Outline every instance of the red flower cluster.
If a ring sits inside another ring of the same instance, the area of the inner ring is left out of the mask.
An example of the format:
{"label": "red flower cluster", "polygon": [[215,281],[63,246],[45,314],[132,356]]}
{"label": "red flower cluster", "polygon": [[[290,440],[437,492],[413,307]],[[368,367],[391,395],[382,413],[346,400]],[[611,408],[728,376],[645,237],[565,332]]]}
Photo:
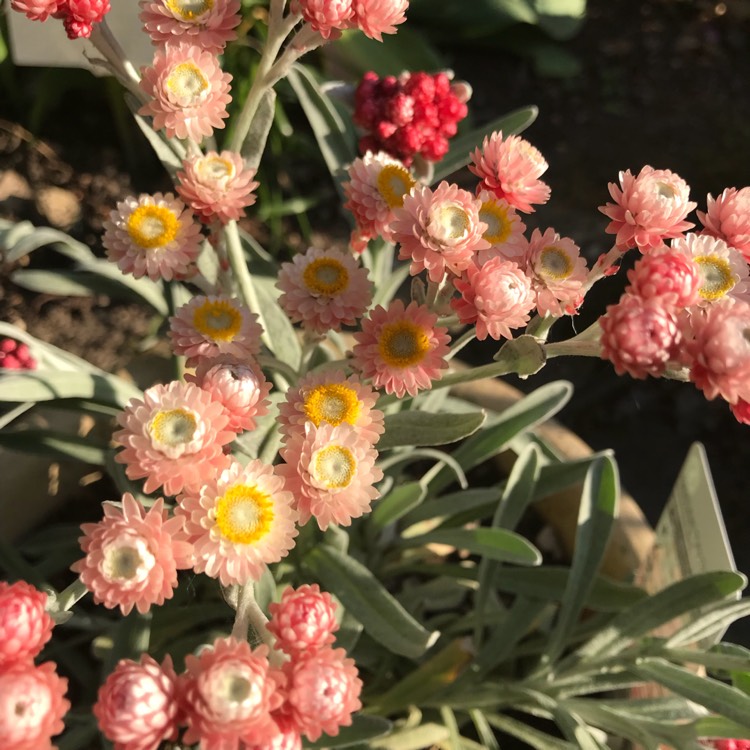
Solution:
{"label": "red flower cluster", "polygon": [[738,739],[715,739],[711,740],[704,740],[702,741],[706,746],[715,750],[750,750],[750,740]]}
{"label": "red flower cluster", "polygon": [[466,104],[468,89],[454,85],[446,73],[431,74],[423,72],[405,73],[398,77],[388,76],[381,79],[373,72],[367,72],[356,90],[354,122],[366,131],[359,144],[361,153],[385,151],[409,166],[417,153],[429,161],[438,162],[448,151],[448,139],[456,134],[458,122],[466,117],[468,110]]}
{"label": "red flower cluster", "polygon": [[11,370],[26,370],[35,369],[37,365],[36,360],[32,357],[28,346],[11,338],[0,339],[0,370],[4,369]]}
{"label": "red flower cluster", "polygon": [[101,22],[110,9],[109,0],[11,0],[11,7],[15,10],[23,13],[32,20],[44,21],[49,16],[63,20],[68,37],[74,39],[81,37],[89,37],[95,23]]}

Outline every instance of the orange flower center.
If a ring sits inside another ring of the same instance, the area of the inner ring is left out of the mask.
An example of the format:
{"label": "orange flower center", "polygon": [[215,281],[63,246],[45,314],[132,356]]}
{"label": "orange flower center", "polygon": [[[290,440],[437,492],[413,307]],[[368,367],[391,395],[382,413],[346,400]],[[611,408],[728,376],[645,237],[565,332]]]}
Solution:
{"label": "orange flower center", "polygon": [[242,327],[242,314],[230,301],[222,299],[213,301],[207,300],[196,308],[193,317],[193,324],[196,330],[211,340],[229,342],[234,340]]}
{"label": "orange flower center", "polygon": [[387,164],[378,174],[376,186],[381,196],[390,208],[402,207],[404,202],[404,196],[409,193],[416,183],[405,167],[393,164]]}
{"label": "orange flower center", "polygon": [[360,402],[355,391],[351,386],[341,383],[331,383],[317,386],[304,396],[303,409],[307,419],[312,421],[318,428],[323,421],[335,426],[344,422],[354,425],[360,414]]}
{"label": "orange flower center", "polygon": [[166,246],[175,239],[180,227],[178,218],[173,211],[166,207],[153,205],[136,206],[126,221],[126,229],[132,241],[143,249],[150,250]]}
{"label": "orange flower center", "polygon": [[197,22],[202,16],[211,11],[214,5],[214,0],[165,0],[165,4],[175,17],[179,18],[185,21]]}
{"label": "orange flower center", "polygon": [[261,490],[255,485],[247,485],[239,484],[231,487],[217,500],[216,509],[216,524],[221,534],[226,540],[238,544],[252,544],[263,538],[269,533],[274,519],[273,502],[270,496]]}
{"label": "orange flower center", "polygon": [[195,63],[187,61],[178,65],[171,71],[166,80],[166,86],[177,98],[188,104],[194,104],[209,87],[209,82],[200,69]]}
{"label": "orange flower center", "polygon": [[729,262],[725,259],[718,256],[710,255],[693,258],[699,266],[703,277],[703,283],[699,291],[700,296],[704,299],[714,301],[726,295],[734,287],[735,282]]}
{"label": "orange flower center", "polygon": [[347,269],[340,261],[330,258],[317,258],[309,263],[303,273],[303,280],[308,289],[314,294],[333,296],[348,288],[349,276]]}
{"label": "orange flower center", "polygon": [[427,331],[412,321],[402,320],[384,326],[378,343],[379,353],[384,362],[391,367],[402,368],[414,366],[422,361],[431,348],[430,338]]}
{"label": "orange flower center", "polygon": [[496,245],[501,244],[507,241],[511,233],[512,227],[512,222],[508,217],[508,208],[492,200],[489,200],[482,203],[479,213],[479,219],[488,226],[482,237],[491,244]]}

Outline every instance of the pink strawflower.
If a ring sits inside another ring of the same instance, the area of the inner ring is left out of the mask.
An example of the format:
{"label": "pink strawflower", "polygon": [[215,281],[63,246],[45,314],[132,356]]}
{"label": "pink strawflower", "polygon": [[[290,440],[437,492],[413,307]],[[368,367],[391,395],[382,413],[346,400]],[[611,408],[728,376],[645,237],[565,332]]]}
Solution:
{"label": "pink strawflower", "polygon": [[126,465],[126,474],[131,479],[145,478],[144,491],[150,493],[163,486],[166,495],[175,495],[185,489],[199,488],[207,478],[225,464],[225,456],[222,448],[234,438],[234,433],[227,428],[228,419],[221,403],[213,400],[211,395],[194,384],[174,381],[166,385],[157,385],[145,391],[142,399],[133,398],[117,419],[123,429],[113,434],[113,440],[125,449],[115,455],[115,460]]}
{"label": "pink strawflower", "polygon": [[0,370],[32,370],[37,368],[37,362],[33,357],[27,344],[5,337],[7,338],[0,338]]}
{"label": "pink strawflower", "polygon": [[0,670],[0,746],[5,750],[54,750],[51,738],[63,731],[64,725],[62,720],[71,706],[65,698],[68,683],[67,679],[59,677],[52,661],[35,666],[30,662],[18,662],[3,666]]}
{"label": "pink strawflower", "polygon": [[367,439],[359,435],[355,427],[345,423],[334,426],[324,423],[317,427],[307,422],[304,434],[294,433],[280,452],[286,463],[278,466],[278,473],[285,478],[285,489],[294,496],[300,524],[304,524],[313,516],[321,530],[326,530],[331,523],[349,527],[353,518],[357,518],[370,511],[372,501],[379,497],[379,491],[373,486],[383,478],[382,471],[375,466],[378,454]]}
{"label": "pink strawflower", "polygon": [[361,708],[359,697],[362,686],[354,661],[346,657],[346,652],[342,649],[323,648],[309,658],[289,661],[283,668],[288,678],[287,695],[288,707],[300,732],[311,741],[316,741],[324,732],[330,736],[338,736],[340,726],[351,726],[353,713]]}
{"label": "pink strawflower", "polygon": [[376,444],[384,430],[384,416],[382,412],[374,408],[378,395],[370,386],[361,383],[357,375],[347,377],[342,370],[311,371],[300,379],[296,385],[289,388],[286,394],[286,400],[280,404],[278,420],[281,434],[286,442],[291,435],[304,435],[305,425],[308,421],[317,427],[325,423],[335,426],[345,423],[354,426],[358,434],[372,444]]}
{"label": "pink strawflower", "polygon": [[104,518],[98,523],[86,523],[81,526],[84,536],[78,538],[85,557],[72,565],[71,570],[79,573],[82,582],[94,594],[94,601],[111,609],[117,607],[126,615],[135,607],[142,614],[148,612],[153,604],[160,605],[173,596],[173,590],[177,585],[177,568],[190,568],[192,551],[183,528],[184,519],[176,517],[169,518],[162,499],[158,499],[148,511],[129,493],[122,495],[122,509],[109,502],[103,503]]}
{"label": "pink strawflower", "polygon": [[620,186],[609,182],[609,192],[615,202],[599,207],[599,211],[611,219],[605,231],[616,235],[616,245],[623,251],[636,247],[643,253],[662,244],[665,239],[678,237],[695,225],[685,220],[686,216],[696,207],[697,203],[689,201],[689,185],[678,175],[668,170],[655,170],[649,166],[644,166],[636,177],[629,170],[619,173]]}
{"label": "pink strawflower", "polygon": [[194,375],[189,374],[185,376],[187,381],[194,383],[211,395],[212,399],[221,403],[229,420],[226,428],[236,433],[253,430],[256,426],[256,418],[267,414],[269,405],[268,396],[273,385],[266,380],[260,367],[252,360],[242,362],[228,355],[223,355],[213,359],[204,359],[198,365]]}
{"label": "pink strawflower", "polygon": [[292,261],[281,265],[277,286],[282,292],[278,301],[292,322],[301,322],[305,329],[320,334],[331,330],[340,331],[343,325],[355,325],[358,319],[362,317],[370,305],[372,297],[372,283],[368,278],[368,273],[351,254],[335,249],[324,250],[310,247],[305,253],[296,254]]}
{"label": "pink strawflower", "polygon": [[353,5],[353,0],[292,0],[291,11],[295,13],[300,13],[313,30],[319,32],[324,39],[337,38],[340,31],[351,26],[351,20],[354,14]]}
{"label": "pink strawflower", "polygon": [[616,305],[607,306],[606,314],[598,320],[602,329],[601,342],[601,358],[610,360],[618,374],[628,373],[634,378],[645,379],[647,375],[658,377],[663,374],[669,361],[677,358],[677,349],[681,342],[681,334],[673,306],[664,304],[659,297],[646,299],[630,294],[625,294]]}
{"label": "pink strawflower", "polygon": [[170,657],[166,657],[162,665],[146,654],[142,654],[139,663],[129,659],[121,659],[98,691],[97,701],[93,707],[93,713],[104,736],[114,744],[114,750],[157,750],[164,740],[176,740],[179,732],[179,720],[177,678]]}
{"label": "pink strawflower", "polygon": [[540,151],[523,138],[513,135],[503,138],[502,131],[496,132],[485,138],[481,149],[475,149],[468,169],[482,180],[479,188],[494,193],[498,198],[503,199],[518,210],[527,213],[535,211],[531,204],[545,204],[550,198],[550,188],[538,178],[547,170],[548,166]]}
{"label": "pink strawflower", "polygon": [[451,305],[458,315],[460,322],[466,324],[476,324],[477,339],[484,340],[489,336],[496,340],[503,338],[513,339],[512,329],[522,327],[528,323],[530,311],[536,306],[536,299],[531,280],[515,262],[498,257],[489,259],[480,269],[474,265],[469,267],[464,278],[455,280],[454,284],[462,298],[452,300]]}
{"label": "pink strawflower", "polygon": [[629,293],[645,298],[661,298],[663,303],[682,308],[697,304],[700,299],[699,290],[703,283],[703,276],[699,265],[685,253],[670,249],[665,246],[653,250],[639,258],[634,267],[626,274],[630,284]]}
{"label": "pink strawflower", "polygon": [[69,39],[86,38],[90,37],[94,24],[101,22],[110,10],[109,0],[64,0],[57,12],[64,14],[63,19],[64,26]]}
{"label": "pink strawflower", "polygon": [[741,401],[750,401],[750,305],[740,301],[723,299],[688,318],[689,330],[686,335],[685,348],[691,363],[690,378],[709,400],[721,395],[730,405]]}
{"label": "pink strawflower", "polygon": [[396,32],[396,25],[403,23],[406,19],[405,14],[409,4],[409,0],[352,0],[354,14],[352,23],[368,37],[382,42],[382,34],[392,34]]}
{"label": "pink strawflower", "polygon": [[750,740],[738,739],[701,739],[700,741],[704,746],[718,750],[750,750]]}
{"label": "pink strawflower", "polygon": [[212,648],[205,648],[198,656],[186,655],[186,672],[181,678],[182,701],[188,727],[182,740],[186,744],[199,743],[200,750],[240,750],[246,745],[264,744],[274,737],[277,731],[270,714],[282,703],[281,688],[284,676],[269,669],[268,649],[265,645],[252,650],[248,643],[230,638],[218,638]]}
{"label": "pink strawflower", "polygon": [[392,241],[391,226],[394,216],[394,210],[403,206],[404,198],[416,183],[404,164],[383,152],[375,153],[368,151],[364,157],[355,159],[348,169],[349,180],[342,184],[347,201],[343,206],[353,213],[357,228],[352,233],[350,244],[356,252],[362,252],[366,247],[369,240],[380,236],[388,241]]}
{"label": "pink strawflower", "polygon": [[178,44],[182,42],[189,42],[206,51],[216,55],[220,54],[228,42],[237,39],[236,28],[241,21],[239,0],[141,0],[139,4],[141,8],[139,16],[145,31],[151,38],[154,45]]}
{"label": "pink strawflower", "polygon": [[188,366],[194,366],[204,359],[216,358],[221,355],[229,355],[243,361],[251,359],[260,352],[262,329],[257,320],[257,315],[251,312],[239,299],[221,295],[209,296],[198,295],[179,308],[170,319],[170,329],[168,333],[174,354],[186,356]]}
{"label": "pink strawflower", "polygon": [[242,584],[259,579],[266,565],[281,560],[295,545],[297,515],[293,496],[284,489],[284,480],[274,469],[257,460],[250,460],[244,468],[236,461],[232,460],[223,472],[206,477],[201,489],[181,496],[177,514],[186,517],[185,528],[194,547],[194,570],[220,580],[223,585]]}
{"label": "pink strawflower", "polygon": [[224,119],[228,117],[227,104],[232,100],[229,92],[232,75],[223,72],[215,54],[190,44],[182,43],[156,51],[153,66],[142,68],[140,86],[150,100],[138,110],[139,114],[153,117],[153,126],[155,130],[165,129],[167,137],[187,138],[199,142],[205,137],[212,135],[214,128],[224,128]]}
{"label": "pink strawflower", "polygon": [[254,191],[258,184],[254,179],[257,170],[246,168],[240,153],[225,150],[220,153],[212,151],[186,159],[183,163],[183,171],[176,172],[179,183],[176,189],[179,194],[204,223],[216,221],[225,224],[232,220],[238,220],[245,215],[244,208],[254,204],[256,200]]}
{"label": "pink strawflower", "polygon": [[357,343],[353,349],[353,363],[363,374],[365,378],[372,378],[373,385],[401,398],[407,393],[415,397],[419,390],[431,388],[432,381],[439,379],[447,365],[448,344],[450,339],[446,328],[437,326],[437,316],[427,308],[412,302],[405,308],[402,300],[394,300],[387,310],[379,305],[372,309],[369,316],[361,321],[361,331],[353,334]]}
{"label": "pink strawflower", "polygon": [[727,188],[715,199],[709,194],[707,200],[707,212],[697,211],[697,216],[705,228],[705,232],[715,237],[722,239],[731,247],[741,252],[747,261],[750,262],[750,187],[738,188]]}
{"label": "pink strawflower", "polygon": [[750,424],[750,402],[740,398],[736,403],[730,405],[730,409],[736,420],[742,424]]}
{"label": "pink strawflower", "polygon": [[272,718],[276,726],[276,730],[271,738],[261,745],[245,745],[244,750],[302,750],[302,745],[301,736],[294,723],[293,719],[284,711],[283,705],[282,708],[272,713]]}
{"label": "pink strawflower", "polygon": [[18,581],[12,584],[0,580],[0,666],[13,662],[33,660],[40,652],[45,644],[51,637],[53,622],[45,610],[48,596],[24,581]]}
{"label": "pink strawflower", "polygon": [[153,195],[142,194],[137,198],[131,196],[118,203],[116,209],[110,212],[109,219],[104,222],[105,231],[102,240],[109,259],[116,263],[123,273],[130,273],[137,278],[147,276],[154,281],[186,278],[194,274],[194,265],[200,252],[202,239],[200,225],[194,221],[192,212],[171,193],[157,193]]}
{"label": "pink strawflower", "polygon": [[488,227],[483,234],[483,239],[489,243],[490,248],[479,250],[474,260],[477,266],[482,266],[490,258],[499,257],[522,264],[524,260],[527,243],[524,234],[526,227],[514,207],[509,204],[506,200],[497,198],[494,194],[483,189],[477,196],[481,203],[478,219]]}
{"label": "pink strawflower", "polygon": [[39,21],[44,21],[50,16],[55,16],[65,4],[66,0],[10,0],[10,5],[13,10],[25,14],[29,19]]}
{"label": "pink strawflower", "polygon": [[404,199],[403,207],[395,210],[391,227],[393,241],[400,243],[399,260],[411,260],[410,273],[414,276],[425,269],[431,282],[441,282],[448,271],[458,276],[469,267],[476,252],[488,248],[489,244],[482,236],[488,226],[479,219],[481,202],[468,192],[444,181],[433,191],[425,186],[416,186]]}
{"label": "pink strawflower", "polygon": [[334,633],[338,630],[339,626],[335,618],[336,605],[329,593],[320,591],[318,584],[305,584],[296,589],[289,587],[285,589],[280,602],[269,604],[270,620],[266,628],[276,637],[275,647],[280,649],[294,659],[302,659],[333,643],[335,639]]}

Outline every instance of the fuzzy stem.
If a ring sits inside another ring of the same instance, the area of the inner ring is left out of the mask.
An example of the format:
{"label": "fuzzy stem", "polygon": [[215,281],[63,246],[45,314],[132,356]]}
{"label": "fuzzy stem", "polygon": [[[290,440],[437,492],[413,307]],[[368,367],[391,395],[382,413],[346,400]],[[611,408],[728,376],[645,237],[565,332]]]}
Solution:
{"label": "fuzzy stem", "polygon": [[267,645],[269,649],[269,660],[272,666],[277,666],[281,655],[274,649],[275,639],[267,628],[268,619],[256,601],[254,593],[254,583],[251,581],[239,587],[236,615],[231,635],[238,641],[249,640],[251,646],[255,647],[261,644]]}
{"label": "fuzzy stem", "polygon": [[88,593],[88,589],[83,583],[80,578],[78,578],[57,595],[56,600],[56,611],[62,612],[67,611],[84,596]]}
{"label": "fuzzy stem", "polygon": [[142,102],[148,100],[139,85],[140,76],[115,37],[112,33],[105,19],[94,25],[91,33],[90,40],[96,49],[101,53],[112,68],[120,83]]}

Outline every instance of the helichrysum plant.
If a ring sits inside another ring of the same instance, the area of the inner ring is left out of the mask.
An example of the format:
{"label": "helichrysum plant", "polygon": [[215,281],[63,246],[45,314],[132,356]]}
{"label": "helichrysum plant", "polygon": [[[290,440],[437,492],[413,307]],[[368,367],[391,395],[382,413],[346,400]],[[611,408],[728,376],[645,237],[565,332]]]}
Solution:
{"label": "helichrysum plant", "polygon": [[[60,749],[95,747],[102,736],[118,750],[197,747],[201,750],[286,750],[349,745],[393,750],[497,748],[511,736],[534,748],[602,750],[621,737],[649,749],[742,748],[750,734],[749,651],[716,641],[728,623],[750,611],[736,596],[746,582],[742,575],[715,570],[679,581],[654,594],[599,574],[619,502],[616,465],[608,451],[572,462],[559,458],[531,429],[565,406],[570,384],[550,383],[503,412],[488,413],[450,392],[450,386],[511,373],[532,375],[550,358],[564,355],[603,356],[622,374],[687,379],[711,398],[722,397],[740,421],[750,421],[750,188],[724,190],[693,223],[688,184],[670,170],[624,171],[602,207],[614,245],[589,267],[574,239],[526,224],[537,206],[550,200],[544,156],[518,133],[536,117],[532,107],[457,136],[472,90],[446,72],[407,71],[395,78],[366,74],[348,100],[333,100],[300,56],[355,29],[378,41],[403,23],[409,0],[270,0],[259,36],[249,38],[237,0],[140,0],[140,23],[155,45],[153,63],[136,71],[106,24],[107,0],[11,0],[12,7],[33,19],[61,18],[70,38],[90,37],[174,182],[174,192],[132,195],[113,206],[102,237],[106,260],[61,232],[5,223],[2,236],[8,264],[47,243],[75,262],[82,283],[97,289],[97,278],[137,296],[162,320],[179,376],[143,390],[4,323],[0,327],[0,399],[12,405],[1,418],[3,444],[99,464],[111,475],[120,495],[103,499],[101,516],[71,535],[69,528],[43,530],[18,552],[4,545],[3,558],[16,583],[0,583],[0,748],[26,750]],[[237,224],[256,204],[258,171],[275,108],[274,86],[284,78],[300,101],[352,224],[350,242],[275,259]],[[582,483],[577,542],[569,567],[542,565],[542,553],[515,529],[536,500]],[[577,313],[592,285],[615,272],[631,250],[639,253],[624,294],[592,327],[569,339],[547,342],[553,324]],[[73,407],[104,423],[112,441],[16,428],[18,417],[44,403]],[[233,77],[222,68],[223,52],[239,38],[259,53],[252,81],[230,119]],[[452,366],[455,355],[473,339],[498,341],[496,360],[472,368]],[[519,455],[507,479],[481,468],[506,447]],[[666,688],[654,699],[628,699],[628,689],[646,683]],[[464,164],[475,179],[463,187],[447,179]],[[48,544],[66,552],[62,569],[46,557]]]}

